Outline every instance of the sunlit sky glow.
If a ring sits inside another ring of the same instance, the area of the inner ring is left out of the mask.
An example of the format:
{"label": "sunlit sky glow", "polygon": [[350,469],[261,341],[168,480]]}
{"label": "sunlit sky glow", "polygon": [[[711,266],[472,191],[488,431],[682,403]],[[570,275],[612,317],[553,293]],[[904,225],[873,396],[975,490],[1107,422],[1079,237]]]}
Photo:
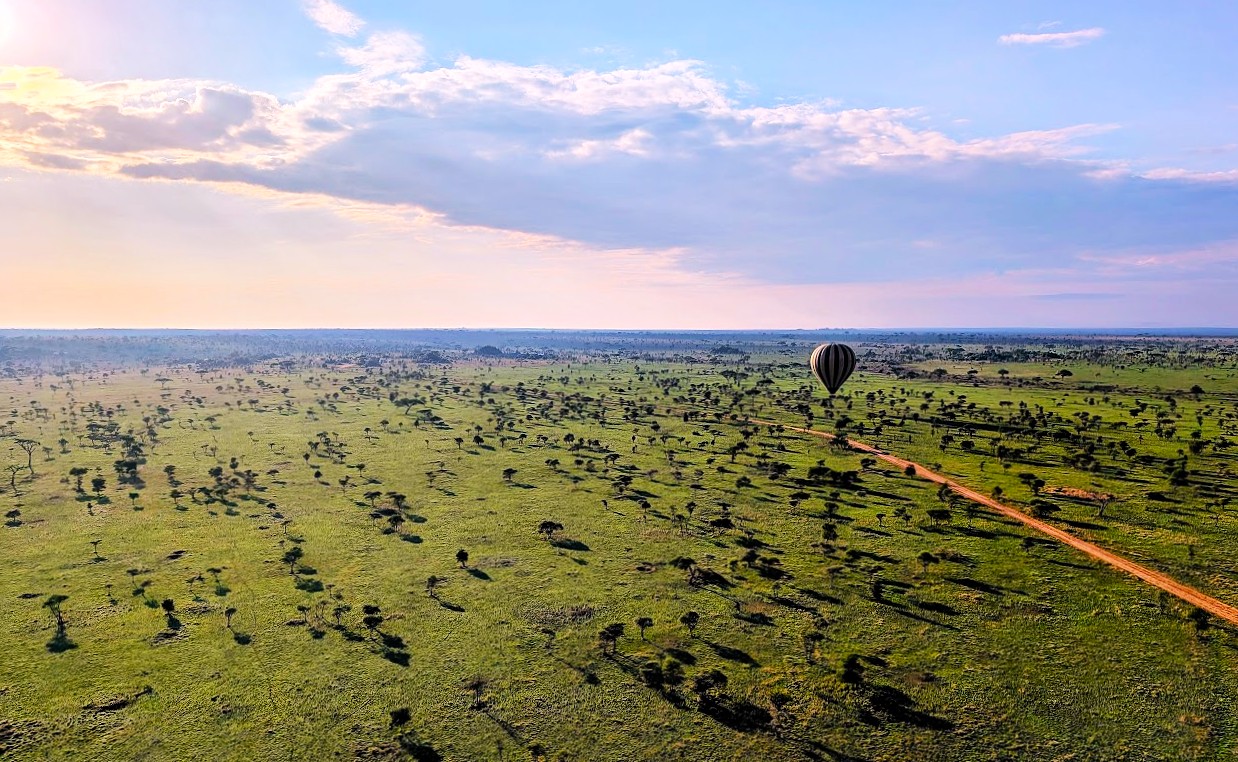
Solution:
{"label": "sunlit sky glow", "polygon": [[0,0],[0,327],[420,327],[489,326],[642,328],[979,327],[1238,327],[1238,53],[1232,44],[1238,9],[1234,3],[755,3],[420,3],[390,0],[211,0]]}

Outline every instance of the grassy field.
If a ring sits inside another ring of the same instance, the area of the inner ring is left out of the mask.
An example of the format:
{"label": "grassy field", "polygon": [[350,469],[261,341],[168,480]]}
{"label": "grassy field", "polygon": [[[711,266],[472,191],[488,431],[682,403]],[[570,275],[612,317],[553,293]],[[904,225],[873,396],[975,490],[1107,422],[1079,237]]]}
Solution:
{"label": "grassy field", "polygon": [[[745,353],[579,354],[541,361],[451,355],[451,364],[419,364],[391,355],[362,368],[310,358],[212,369],[120,367],[0,378],[9,445],[0,544],[0,754],[17,759],[736,759],[1224,759],[1238,750],[1235,635],[1142,584],[1035,537],[1011,521],[951,502],[932,485],[812,438],[745,423],[747,415],[844,433],[943,471],[1129,556],[1232,603],[1237,600],[1226,435],[1232,435],[1238,382],[1215,347],[1206,367],[1140,369],[1103,362],[950,362],[950,357],[870,360],[831,404],[806,379],[801,345],[745,347]],[[612,623],[624,626],[612,643],[599,635]],[[48,598],[60,595],[61,636]],[[37,441],[28,462],[17,440]],[[1111,500],[1060,494],[1062,486]]]}

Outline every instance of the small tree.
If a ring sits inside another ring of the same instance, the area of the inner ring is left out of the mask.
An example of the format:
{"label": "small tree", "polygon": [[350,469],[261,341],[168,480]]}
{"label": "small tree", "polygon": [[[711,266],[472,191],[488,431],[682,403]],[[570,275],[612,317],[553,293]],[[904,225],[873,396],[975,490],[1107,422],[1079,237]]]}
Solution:
{"label": "small tree", "polygon": [[362,624],[373,633],[380,627],[384,620],[379,606],[371,604],[367,604],[362,607],[363,615]]}
{"label": "small tree", "polygon": [[563,530],[564,526],[559,522],[551,520],[545,520],[540,523],[538,527],[538,532],[544,535],[548,541],[553,541],[555,534]]}
{"label": "small tree", "polygon": [[40,446],[40,442],[32,439],[20,438],[15,441],[19,448],[26,452],[28,459],[27,468],[31,476],[35,476],[35,472],[32,465],[33,452]]}
{"label": "small tree", "polygon": [[56,628],[56,632],[55,639],[62,640],[66,638],[66,625],[62,609],[62,603],[68,599],[68,595],[56,594],[48,597],[42,606],[48,609],[53,617]]}
{"label": "small tree", "polygon": [[438,600],[437,589],[444,580],[434,575],[432,575],[427,578],[425,586],[428,595],[432,598]]}
{"label": "small tree", "polygon": [[643,616],[636,619],[635,623],[639,630],[641,639],[645,641],[645,631],[654,624],[652,618],[645,616]]}
{"label": "small tree", "polygon": [[617,641],[624,634],[625,626],[621,623],[612,623],[603,628],[599,633],[599,641],[603,648],[605,654],[609,647],[609,653],[614,654],[617,650]]}
{"label": "small tree", "polygon": [[473,700],[471,708],[475,709],[479,709],[484,706],[483,697],[484,692],[489,688],[491,681],[486,677],[479,675],[475,675],[464,682],[463,688],[473,694]]}
{"label": "small tree", "polygon": [[672,566],[687,572],[689,584],[695,585],[699,577],[699,572],[696,561],[689,557],[680,556],[675,558],[670,562]]}
{"label": "small tree", "polygon": [[469,560],[469,555],[468,551],[464,549],[457,550],[455,557],[461,568],[466,568]]}
{"label": "small tree", "polygon": [[295,575],[295,569],[297,564],[304,554],[304,552],[300,546],[295,545],[285,552],[282,558],[282,562],[289,564],[290,574]]}
{"label": "small tree", "polygon": [[700,621],[700,614],[694,611],[689,611],[679,618],[680,623],[684,625],[689,631],[690,637],[695,637],[695,630]]}

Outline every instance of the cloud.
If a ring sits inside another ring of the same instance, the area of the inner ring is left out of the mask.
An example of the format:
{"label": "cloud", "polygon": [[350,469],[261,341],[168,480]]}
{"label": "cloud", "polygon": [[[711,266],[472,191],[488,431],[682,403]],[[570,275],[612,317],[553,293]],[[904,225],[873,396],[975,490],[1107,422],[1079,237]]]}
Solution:
{"label": "cloud", "polygon": [[643,157],[649,154],[649,142],[652,138],[651,133],[641,127],[624,132],[614,139],[590,139],[571,142],[564,148],[548,150],[545,155],[551,158],[586,160],[602,158],[614,154],[626,154],[632,156]]}
{"label": "cloud", "polygon": [[[869,283],[893,277],[918,280],[974,277],[976,273],[1026,273],[1038,267],[1101,276],[1117,265],[1085,258],[1184,250],[1238,237],[1238,184],[1167,169],[1138,174],[1117,161],[1093,159],[1089,142],[1103,139],[1116,125],[1082,124],[961,139],[923,110],[892,107],[846,108],[830,100],[755,106],[698,60],[674,60],[638,67],[562,69],[461,56],[448,64],[428,66],[421,40],[402,31],[382,31],[336,50],[344,66],[288,99],[222,82],[187,80],[80,81],[43,68],[0,71],[12,88],[0,92],[0,164],[155,180],[213,182],[240,194],[270,193],[282,199],[329,199],[384,226],[393,222],[375,209],[410,210],[456,230],[502,231],[541,248],[572,241],[563,257],[604,257],[606,252],[648,252],[665,271],[773,285]],[[1023,295],[1090,292],[1088,285],[1051,283]],[[1145,277],[1129,267],[1123,277]]]}
{"label": "cloud", "polygon": [[1005,34],[997,38],[1001,44],[1010,45],[1044,45],[1063,48],[1076,47],[1091,42],[1100,38],[1106,33],[1100,26],[1068,32],[1024,33]]}
{"label": "cloud", "polygon": [[1198,171],[1179,168],[1160,168],[1143,172],[1141,176],[1148,179],[1157,180],[1179,180],[1192,182],[1238,184],[1238,169],[1207,171]]}
{"label": "cloud", "polygon": [[1052,293],[1031,295],[1030,298],[1039,300],[1072,302],[1077,301],[1085,301],[1108,300],[1121,298],[1121,294],[1109,292],[1063,292],[1059,293]]}
{"label": "cloud", "polygon": [[399,31],[386,31],[372,34],[361,47],[339,47],[337,52],[345,63],[359,69],[369,77],[383,77],[404,72],[416,70],[424,63],[425,52],[424,48],[418,39],[412,35]]}
{"label": "cloud", "polygon": [[302,5],[305,13],[318,27],[332,34],[349,37],[355,37],[364,25],[364,21],[332,0],[303,0]]}

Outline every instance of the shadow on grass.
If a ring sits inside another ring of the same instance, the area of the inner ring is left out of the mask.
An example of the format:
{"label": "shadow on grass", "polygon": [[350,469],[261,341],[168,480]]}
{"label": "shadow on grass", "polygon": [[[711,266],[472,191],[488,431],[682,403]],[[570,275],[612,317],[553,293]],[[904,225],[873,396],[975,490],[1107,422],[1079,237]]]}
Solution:
{"label": "shadow on grass", "polygon": [[808,597],[818,601],[826,602],[838,605],[843,603],[842,599],[836,597],[828,594],[806,588],[798,587],[794,589]]}
{"label": "shadow on grass", "polygon": [[872,685],[867,692],[867,707],[861,712],[860,720],[871,725],[880,726],[887,721],[908,724],[920,728],[941,731],[950,731],[956,726],[952,721],[932,715],[916,709],[914,701],[900,689],[885,685]]}
{"label": "shadow on grass", "polygon": [[987,593],[990,595],[1005,595],[1005,590],[997,585],[992,585],[985,583],[977,579],[973,579],[968,576],[945,576],[944,580],[948,583],[953,583],[972,590],[976,590],[980,593]]}
{"label": "shadow on grass", "polygon": [[758,662],[748,653],[740,649],[711,641],[704,641],[720,658],[744,664],[748,666],[760,666]]}
{"label": "shadow on grass", "polygon": [[591,550],[588,545],[578,540],[572,539],[560,539],[552,541],[553,546],[561,549],[574,551],[587,552]]}
{"label": "shadow on grass", "polygon": [[749,733],[769,730],[773,718],[767,710],[745,699],[733,699],[729,697],[722,697],[702,703],[700,711],[720,723],[738,732]]}
{"label": "shadow on grass", "polygon": [[77,644],[71,640],[65,634],[58,634],[49,641],[46,645],[47,650],[52,653],[60,653],[77,648]]}
{"label": "shadow on grass", "polygon": [[485,571],[475,568],[471,568],[466,571],[469,575],[477,579],[485,581],[491,581],[492,579]]}

